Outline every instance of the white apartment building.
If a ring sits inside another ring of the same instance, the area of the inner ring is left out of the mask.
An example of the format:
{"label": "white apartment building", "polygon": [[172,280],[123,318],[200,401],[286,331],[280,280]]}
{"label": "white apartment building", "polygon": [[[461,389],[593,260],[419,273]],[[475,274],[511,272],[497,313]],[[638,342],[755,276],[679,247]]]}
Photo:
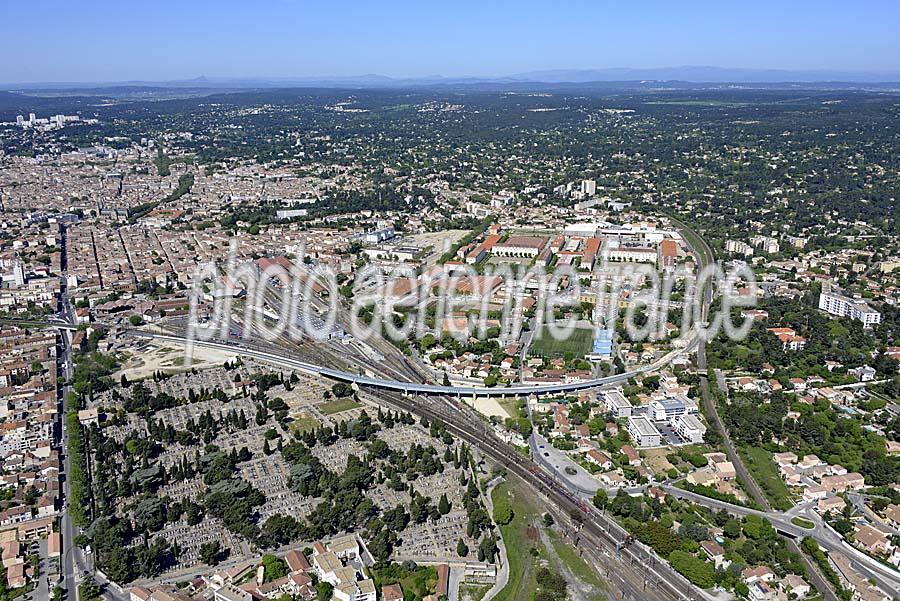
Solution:
{"label": "white apartment building", "polygon": [[583,180],[581,183],[581,192],[585,195],[589,196],[593,196],[596,192],[596,185],[595,180]]}
{"label": "white apartment building", "polygon": [[627,429],[636,446],[643,448],[660,446],[661,442],[661,434],[654,424],[645,416],[632,416],[628,418]]}
{"label": "white apartment building", "polygon": [[684,440],[691,443],[703,443],[706,428],[695,414],[687,414],[676,417],[673,426],[675,433]]}
{"label": "white apartment building", "polygon": [[730,253],[740,254],[746,256],[751,256],[755,253],[753,247],[744,242],[736,240],[726,240],[725,245],[725,250]]}
{"label": "white apartment building", "polygon": [[603,393],[605,401],[605,406],[607,411],[612,413],[617,418],[626,418],[631,416],[633,406],[620,390],[611,390]]}
{"label": "white apartment building", "polygon": [[847,317],[858,320],[863,322],[864,328],[870,328],[874,325],[880,323],[882,319],[882,314],[870,307],[866,302],[859,299],[854,299],[837,293],[832,291],[823,289],[820,295],[818,308],[830,314],[841,317]]}
{"label": "white apartment building", "polygon": [[608,261],[637,262],[657,263],[658,255],[657,250],[645,247],[618,247],[616,248],[610,248],[607,255]]}
{"label": "white apartment building", "polygon": [[778,253],[780,249],[778,240],[765,236],[753,236],[750,241],[753,246],[757,248],[762,248],[765,253],[772,254]]}

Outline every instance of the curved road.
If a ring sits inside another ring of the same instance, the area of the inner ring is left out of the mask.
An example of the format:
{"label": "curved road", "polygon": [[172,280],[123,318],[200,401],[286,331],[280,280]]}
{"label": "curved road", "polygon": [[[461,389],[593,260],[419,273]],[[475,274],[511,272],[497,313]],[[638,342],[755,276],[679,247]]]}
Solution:
{"label": "curved road", "polygon": [[668,485],[659,485],[670,495],[715,509],[724,510],[733,515],[740,517],[754,515],[767,519],[779,533],[795,539],[801,539],[808,536],[813,537],[824,550],[843,553],[851,560],[855,568],[887,591],[900,591],[900,573],[882,564],[877,560],[868,556],[849,544],[814,512],[804,512],[803,517],[813,522],[816,527],[809,529],[798,526],[791,521],[795,515],[771,511],[761,511],[717,500],[692,492]]}

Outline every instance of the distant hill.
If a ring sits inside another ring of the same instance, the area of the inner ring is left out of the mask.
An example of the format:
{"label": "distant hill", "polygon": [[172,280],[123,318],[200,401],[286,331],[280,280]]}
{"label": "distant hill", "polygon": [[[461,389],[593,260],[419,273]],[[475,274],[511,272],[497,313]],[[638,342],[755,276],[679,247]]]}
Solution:
{"label": "distant hill", "polygon": [[707,66],[684,66],[676,67],[642,69],[622,68],[578,70],[557,70],[535,71],[509,76],[512,80],[569,83],[577,83],[601,81],[679,81],[697,83],[810,83],[831,82],[854,83],[893,83],[900,82],[900,72],[859,72],[828,70],[791,70],[726,68]]}
{"label": "distant hill", "polygon": [[4,91],[0,91],[0,121],[10,121],[20,114],[27,117],[29,112],[33,112],[42,117],[61,113],[66,114],[78,112],[84,115],[92,114],[95,108],[100,104],[110,100],[99,96],[88,96],[72,95],[48,97],[31,95]]}
{"label": "distant hill", "polygon": [[730,68],[707,66],[682,66],[658,68],[639,68],[565,69],[534,71],[495,77],[446,77],[438,75],[424,77],[396,78],[375,74],[352,76],[313,76],[270,78],[227,78],[203,76],[191,79],[164,81],[84,82],[63,82],[15,84],[0,84],[0,89],[25,91],[42,95],[63,94],[107,95],[119,98],[165,94],[178,89],[182,95],[205,94],[215,91],[304,87],[357,88],[382,88],[485,85],[492,86],[527,83],[564,84],[591,83],[617,83],[645,84],[656,82],[691,84],[853,84],[863,85],[900,83],[900,71],[791,70]]}

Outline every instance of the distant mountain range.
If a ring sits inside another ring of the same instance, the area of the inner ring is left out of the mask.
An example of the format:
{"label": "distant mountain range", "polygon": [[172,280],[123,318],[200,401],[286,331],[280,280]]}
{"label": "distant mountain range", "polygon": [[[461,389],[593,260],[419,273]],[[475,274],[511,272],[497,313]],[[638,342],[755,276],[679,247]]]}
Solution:
{"label": "distant mountain range", "polygon": [[893,83],[900,82],[900,71],[884,71],[794,70],[731,68],[704,66],[682,66],[675,67],[638,69],[632,68],[619,68],[576,70],[558,70],[536,71],[512,76],[512,79],[560,83],[564,82],[579,83],[598,81],[681,81],[695,83],[816,83],[831,82],[854,83]]}
{"label": "distant mountain range", "polygon": [[96,93],[104,88],[137,92],[151,88],[157,91],[164,89],[246,89],[300,87],[339,87],[372,88],[421,87],[454,85],[543,83],[552,84],[604,82],[680,82],[700,84],[728,84],[826,83],[869,84],[900,83],[900,71],[791,70],[728,68],[705,66],[681,66],[683,67],[643,68],[566,69],[535,71],[495,77],[453,77],[433,76],[406,78],[396,78],[375,74],[340,77],[324,77],[242,78],[200,77],[191,79],[166,81],[78,82],[42,82],[11,84],[0,84],[1,89],[26,91],[53,90],[90,90]]}

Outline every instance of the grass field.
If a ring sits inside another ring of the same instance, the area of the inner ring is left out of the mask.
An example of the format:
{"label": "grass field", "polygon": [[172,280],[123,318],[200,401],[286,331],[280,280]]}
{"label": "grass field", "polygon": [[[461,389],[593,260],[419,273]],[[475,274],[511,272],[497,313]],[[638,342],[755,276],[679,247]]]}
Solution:
{"label": "grass field", "polygon": [[593,340],[593,330],[585,328],[575,328],[566,339],[557,340],[552,336],[547,328],[543,328],[536,333],[531,346],[531,354],[543,357],[564,357],[568,354],[575,358],[582,358],[591,351]]}
{"label": "grass field", "polygon": [[516,417],[520,415],[520,411],[519,407],[521,403],[516,397],[504,397],[497,401],[501,408],[506,412],[509,417]]}
{"label": "grass field", "polygon": [[302,434],[310,431],[314,431],[318,428],[320,424],[318,420],[304,412],[298,415],[291,424],[290,428],[293,433],[298,433]]}
{"label": "grass field", "polygon": [[790,509],[793,505],[792,496],[787,486],[781,478],[770,452],[762,448],[742,446],[738,449],[741,456],[748,469],[759,484],[766,496],[775,508],[784,511]]}
{"label": "grass field", "polygon": [[647,449],[645,452],[645,463],[652,469],[655,474],[665,474],[670,469],[674,467],[667,459],[665,456],[672,452],[669,448],[660,448],[658,449]]}
{"label": "grass field", "polygon": [[572,573],[581,581],[599,590],[606,590],[607,586],[590,566],[582,559],[571,545],[565,543],[556,532],[551,530],[549,533],[552,544],[558,556]]}
{"label": "grass field", "polygon": [[418,566],[413,570],[409,570],[404,566],[395,564],[387,567],[372,569],[373,578],[377,589],[381,589],[384,585],[399,583],[404,593],[408,598],[421,599],[434,592],[437,581],[437,573],[436,568],[429,566]]}
{"label": "grass field", "polygon": [[351,398],[346,398],[338,399],[326,402],[318,406],[319,410],[325,414],[330,415],[358,408],[362,406],[361,404]]}
{"label": "grass field", "polygon": [[[495,504],[502,498],[508,500],[515,515],[509,524],[500,527],[502,537],[506,546],[509,565],[509,577],[507,585],[493,598],[498,601],[534,601],[538,592],[537,572],[540,566],[549,564],[555,572],[556,557],[577,580],[591,589],[588,601],[602,601],[607,598],[608,588],[601,578],[555,530],[544,527],[542,523],[543,507],[540,500],[527,486],[516,480],[507,480],[496,487],[491,493]],[[547,532],[553,549],[546,546],[538,532],[529,529],[532,525]],[[576,591],[570,586],[570,594]]]}
{"label": "grass field", "polygon": [[507,550],[509,569],[509,579],[507,585],[493,598],[498,601],[532,601],[535,597],[537,585],[534,564],[536,559],[532,553],[532,549],[542,549],[540,541],[532,541],[527,534],[527,529],[532,521],[539,513],[531,493],[522,486],[513,486],[507,480],[492,490],[492,499],[497,500],[509,494],[514,516],[508,525],[499,526]]}
{"label": "grass field", "polygon": [[492,587],[489,585],[463,584],[460,586],[459,597],[460,601],[481,601],[487,593]]}

